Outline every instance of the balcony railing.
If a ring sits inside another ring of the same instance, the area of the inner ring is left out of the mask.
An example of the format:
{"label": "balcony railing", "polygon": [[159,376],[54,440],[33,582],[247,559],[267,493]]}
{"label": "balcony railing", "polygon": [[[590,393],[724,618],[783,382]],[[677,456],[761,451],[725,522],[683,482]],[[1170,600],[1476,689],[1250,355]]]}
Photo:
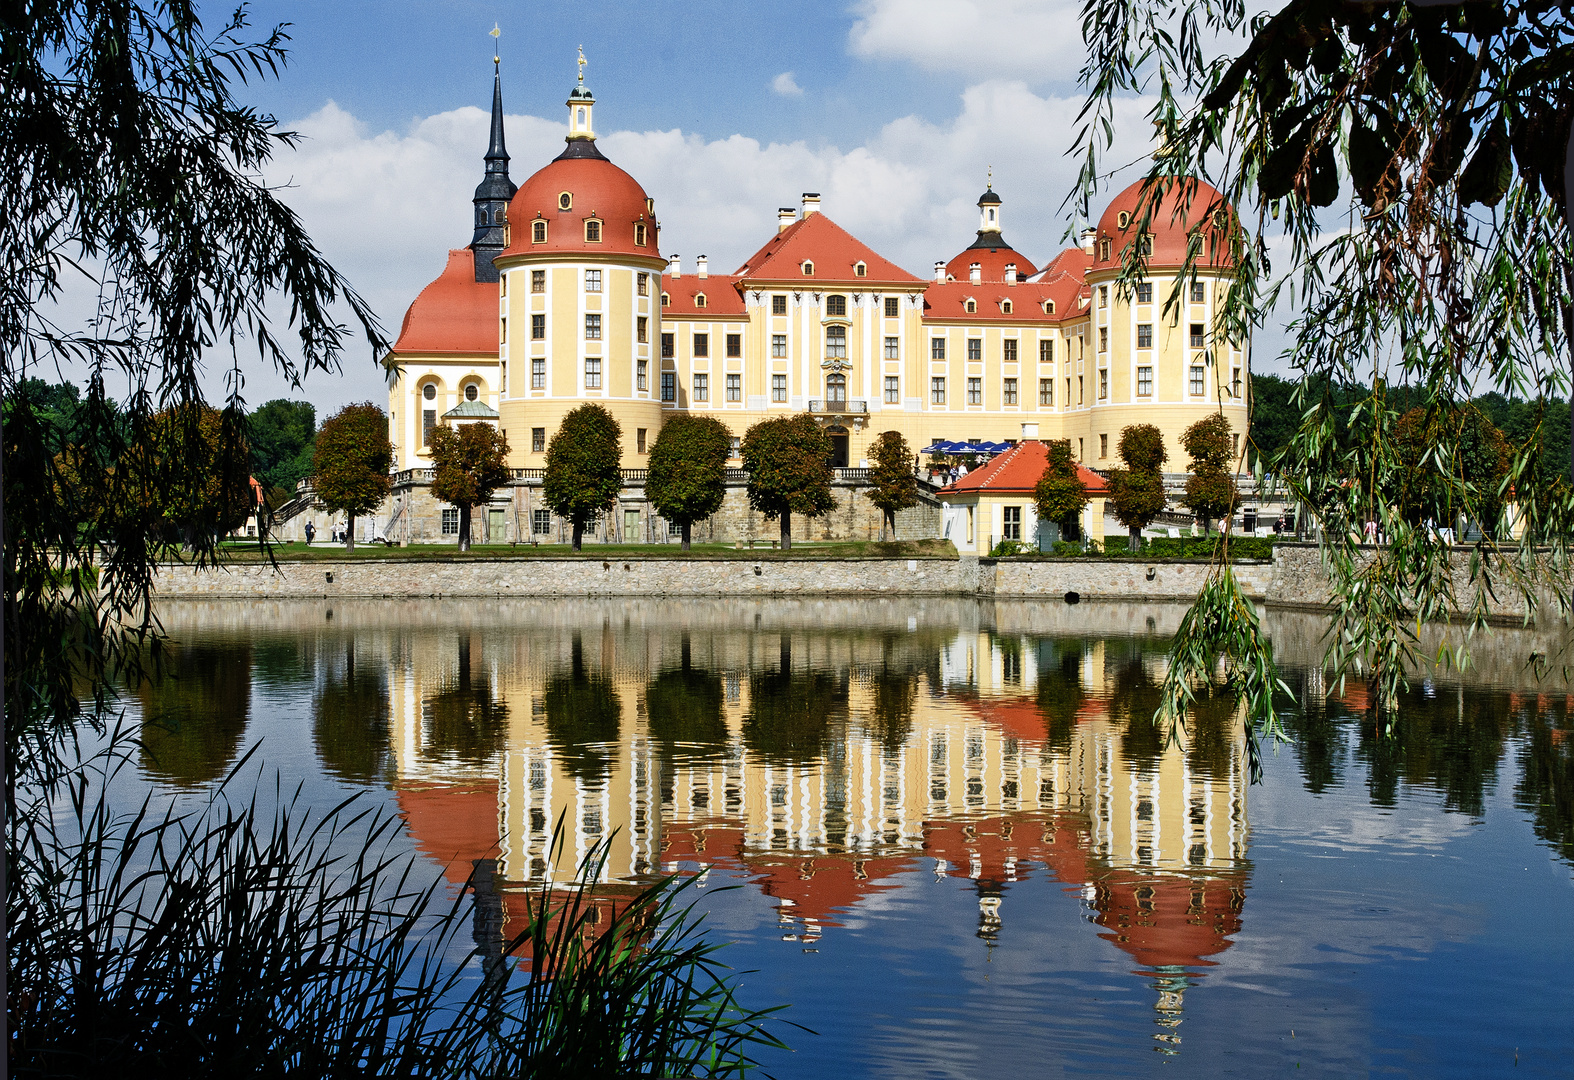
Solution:
{"label": "balcony railing", "polygon": [[864,414],[868,412],[866,399],[854,399],[842,401],[836,401],[820,399],[810,399],[808,403],[808,411],[812,413],[841,414]]}

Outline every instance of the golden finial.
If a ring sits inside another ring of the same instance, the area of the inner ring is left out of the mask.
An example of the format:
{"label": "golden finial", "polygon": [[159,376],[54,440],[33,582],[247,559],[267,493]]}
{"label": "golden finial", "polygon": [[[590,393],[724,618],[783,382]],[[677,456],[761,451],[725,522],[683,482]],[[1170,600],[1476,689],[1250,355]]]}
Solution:
{"label": "golden finial", "polygon": [[992,164],[987,167],[987,190],[992,190]]}
{"label": "golden finial", "polygon": [[580,85],[583,85],[584,77],[584,68],[588,62],[585,57],[582,44],[578,48],[578,80]]}
{"label": "golden finial", "polygon": [[500,58],[499,41],[501,33],[500,26],[495,22],[492,30],[487,33],[494,38],[494,65],[500,65]]}

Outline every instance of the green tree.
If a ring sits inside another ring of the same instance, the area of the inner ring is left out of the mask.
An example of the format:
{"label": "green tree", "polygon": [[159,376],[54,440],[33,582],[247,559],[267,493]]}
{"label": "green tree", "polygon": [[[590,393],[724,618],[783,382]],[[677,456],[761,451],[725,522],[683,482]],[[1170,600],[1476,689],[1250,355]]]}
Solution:
{"label": "green tree", "polygon": [[388,434],[388,423],[384,410],[369,402],[346,406],[323,423],[318,433],[313,459],[316,496],[330,512],[344,512],[347,518],[346,550],[354,551],[355,518],[373,512],[389,494],[391,487],[389,472],[393,450]]}
{"label": "green tree", "polygon": [[[1499,518],[1502,500],[1501,486],[1508,473],[1510,448],[1508,440],[1482,411],[1471,404],[1455,409],[1430,413],[1419,405],[1402,415],[1393,430],[1400,460],[1408,465],[1397,477],[1399,489],[1393,496],[1400,512],[1410,524],[1452,527],[1461,514],[1490,531]],[[1462,491],[1472,496],[1465,502],[1456,503],[1451,500]],[[1452,457],[1444,458],[1438,451],[1439,447],[1452,447]]]}
{"label": "green tree", "polygon": [[1228,467],[1233,456],[1232,438],[1228,420],[1217,411],[1189,426],[1182,435],[1181,444],[1190,458],[1188,469],[1189,474],[1182,502],[1198,516],[1204,535],[1208,532],[1211,520],[1220,518],[1226,527],[1238,500],[1235,479]]}
{"label": "green tree", "polygon": [[271,492],[281,492],[286,500],[294,496],[298,482],[312,475],[312,463],[316,432],[316,412],[312,403],[278,399],[263,404],[248,416],[248,439],[252,455],[252,474]]}
{"label": "green tree", "polygon": [[678,414],[664,423],[651,450],[645,490],[650,503],[661,516],[681,526],[682,550],[690,550],[692,524],[713,514],[721,507],[725,498],[725,470],[731,442],[731,431],[718,419],[690,414]]}
{"label": "green tree", "polygon": [[568,412],[548,445],[543,500],[559,516],[568,518],[572,524],[572,542],[574,550],[581,550],[584,527],[587,522],[612,508],[621,490],[621,428],[608,410],[600,404],[588,403]]}
{"label": "green tree", "polygon": [[220,410],[204,405],[192,405],[160,414],[154,467],[158,475],[157,487],[162,491],[161,514],[189,548],[196,548],[200,538],[222,536],[241,526],[256,504],[249,473],[250,453],[241,433],[241,418],[238,410]]}
{"label": "green tree", "polygon": [[1295,382],[1270,374],[1252,374],[1250,378],[1249,466],[1255,466],[1260,460],[1267,471],[1275,471],[1276,463],[1289,445],[1300,423],[1300,414],[1294,403],[1297,387]]}
{"label": "green tree", "polygon": [[1089,501],[1086,486],[1072,457],[1069,440],[1053,440],[1046,443],[1047,453],[1046,467],[1035,487],[1033,497],[1038,516],[1059,526],[1063,537],[1069,537],[1077,533],[1077,520]]}
{"label": "green tree", "polygon": [[831,493],[832,472],[830,440],[808,413],[759,421],[748,429],[741,444],[742,465],[748,471],[747,494],[751,506],[762,513],[767,520],[780,520],[780,542],[782,550],[791,550],[791,515],[796,512],[812,518],[834,509],[837,503]]}
{"label": "green tree", "polygon": [[504,432],[486,423],[470,423],[453,428],[445,424],[432,430],[429,448],[435,472],[431,490],[434,497],[457,506],[460,512],[458,544],[461,551],[470,550],[473,508],[488,503],[496,489],[509,481],[511,475],[507,465],[508,441]]}
{"label": "green tree", "polygon": [[1163,484],[1162,467],[1168,458],[1161,431],[1154,425],[1129,425],[1122,430],[1117,452],[1126,467],[1110,469],[1107,480],[1111,508],[1118,520],[1129,529],[1129,549],[1134,552],[1141,548],[1143,530],[1165,509],[1167,502]]}
{"label": "green tree", "polygon": [[886,431],[879,435],[872,448],[869,499],[882,513],[882,539],[896,537],[896,513],[918,504],[916,480],[912,467],[913,454],[904,437],[898,431]]}

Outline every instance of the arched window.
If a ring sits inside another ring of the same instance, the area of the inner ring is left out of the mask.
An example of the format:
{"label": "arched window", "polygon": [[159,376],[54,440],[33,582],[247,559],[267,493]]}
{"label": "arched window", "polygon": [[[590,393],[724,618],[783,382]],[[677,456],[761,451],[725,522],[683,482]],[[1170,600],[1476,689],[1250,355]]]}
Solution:
{"label": "arched window", "polygon": [[846,297],[838,294],[833,294],[826,297],[826,316],[839,318],[846,317]]}
{"label": "arched window", "polygon": [[591,243],[597,243],[601,242],[601,223],[599,220],[591,219],[585,222],[585,241]]}
{"label": "arched window", "polygon": [[670,295],[664,291],[661,295],[661,305],[665,307],[670,305]]}
{"label": "arched window", "polygon": [[809,260],[805,260],[801,265],[802,274],[805,276],[813,276],[814,272],[814,266],[813,262]]}
{"label": "arched window", "polygon": [[635,225],[635,240],[636,246],[646,246],[646,225],[640,223]]}
{"label": "arched window", "polygon": [[437,394],[436,385],[429,382],[424,385],[421,390],[422,396],[426,401],[435,401]]}
{"label": "arched window", "polygon": [[696,308],[705,308],[707,305],[707,299],[705,294],[702,292],[695,295],[695,304]]}
{"label": "arched window", "polygon": [[1044,313],[1052,315],[1056,313],[1056,306],[1054,300],[1046,300],[1043,305]]}
{"label": "arched window", "polygon": [[538,244],[547,242],[547,225],[545,221],[539,220],[533,223],[532,242]]}
{"label": "arched window", "polygon": [[867,270],[867,265],[861,261],[856,263],[854,269],[855,276],[866,276]]}
{"label": "arched window", "polygon": [[826,328],[826,357],[845,358],[847,354],[847,340],[845,327],[832,325]]}
{"label": "arched window", "polygon": [[566,191],[559,194],[558,203],[560,209],[565,210],[571,209],[572,205],[572,194]]}
{"label": "arched window", "polygon": [[1013,308],[1012,301],[1008,300],[1002,301],[1002,313],[1008,315],[1012,314]]}
{"label": "arched window", "polygon": [[828,403],[844,403],[847,399],[846,376],[841,374],[829,374],[826,379],[826,398]]}
{"label": "arched window", "polygon": [[964,301],[964,311],[969,314],[976,313],[977,308],[976,301],[971,298]]}

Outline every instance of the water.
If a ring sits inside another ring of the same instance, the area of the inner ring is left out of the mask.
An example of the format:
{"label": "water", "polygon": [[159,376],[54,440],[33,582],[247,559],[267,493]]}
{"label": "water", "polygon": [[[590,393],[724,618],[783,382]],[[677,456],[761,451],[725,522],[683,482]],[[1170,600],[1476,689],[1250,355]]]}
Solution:
{"label": "water", "polygon": [[[675,869],[708,870],[701,901],[752,1006],[790,1003],[792,1051],[766,1057],[781,1077],[1245,1075],[1574,1075],[1574,699],[1560,676],[1537,681],[1524,662],[1564,647],[1558,635],[1506,630],[1478,646],[1470,675],[1416,681],[1393,739],[1375,735],[1361,689],[1326,685],[1317,667],[1319,618],[1272,611],[1266,621],[1302,707],[1285,714],[1295,742],[1271,752],[1255,785],[1232,703],[1204,701],[1182,747],[1166,746],[1148,723],[1181,607],[905,601],[627,602],[180,603],[165,610],[180,677],[140,693],[137,708],[181,723],[175,734],[148,727],[141,776],[174,798],[197,799],[250,747],[322,807],[354,790],[404,816],[414,850],[457,887],[476,858],[495,857],[513,893],[572,875],[576,857],[610,836],[609,880]],[[546,839],[560,814],[570,829],[569,852],[554,863]]]}

